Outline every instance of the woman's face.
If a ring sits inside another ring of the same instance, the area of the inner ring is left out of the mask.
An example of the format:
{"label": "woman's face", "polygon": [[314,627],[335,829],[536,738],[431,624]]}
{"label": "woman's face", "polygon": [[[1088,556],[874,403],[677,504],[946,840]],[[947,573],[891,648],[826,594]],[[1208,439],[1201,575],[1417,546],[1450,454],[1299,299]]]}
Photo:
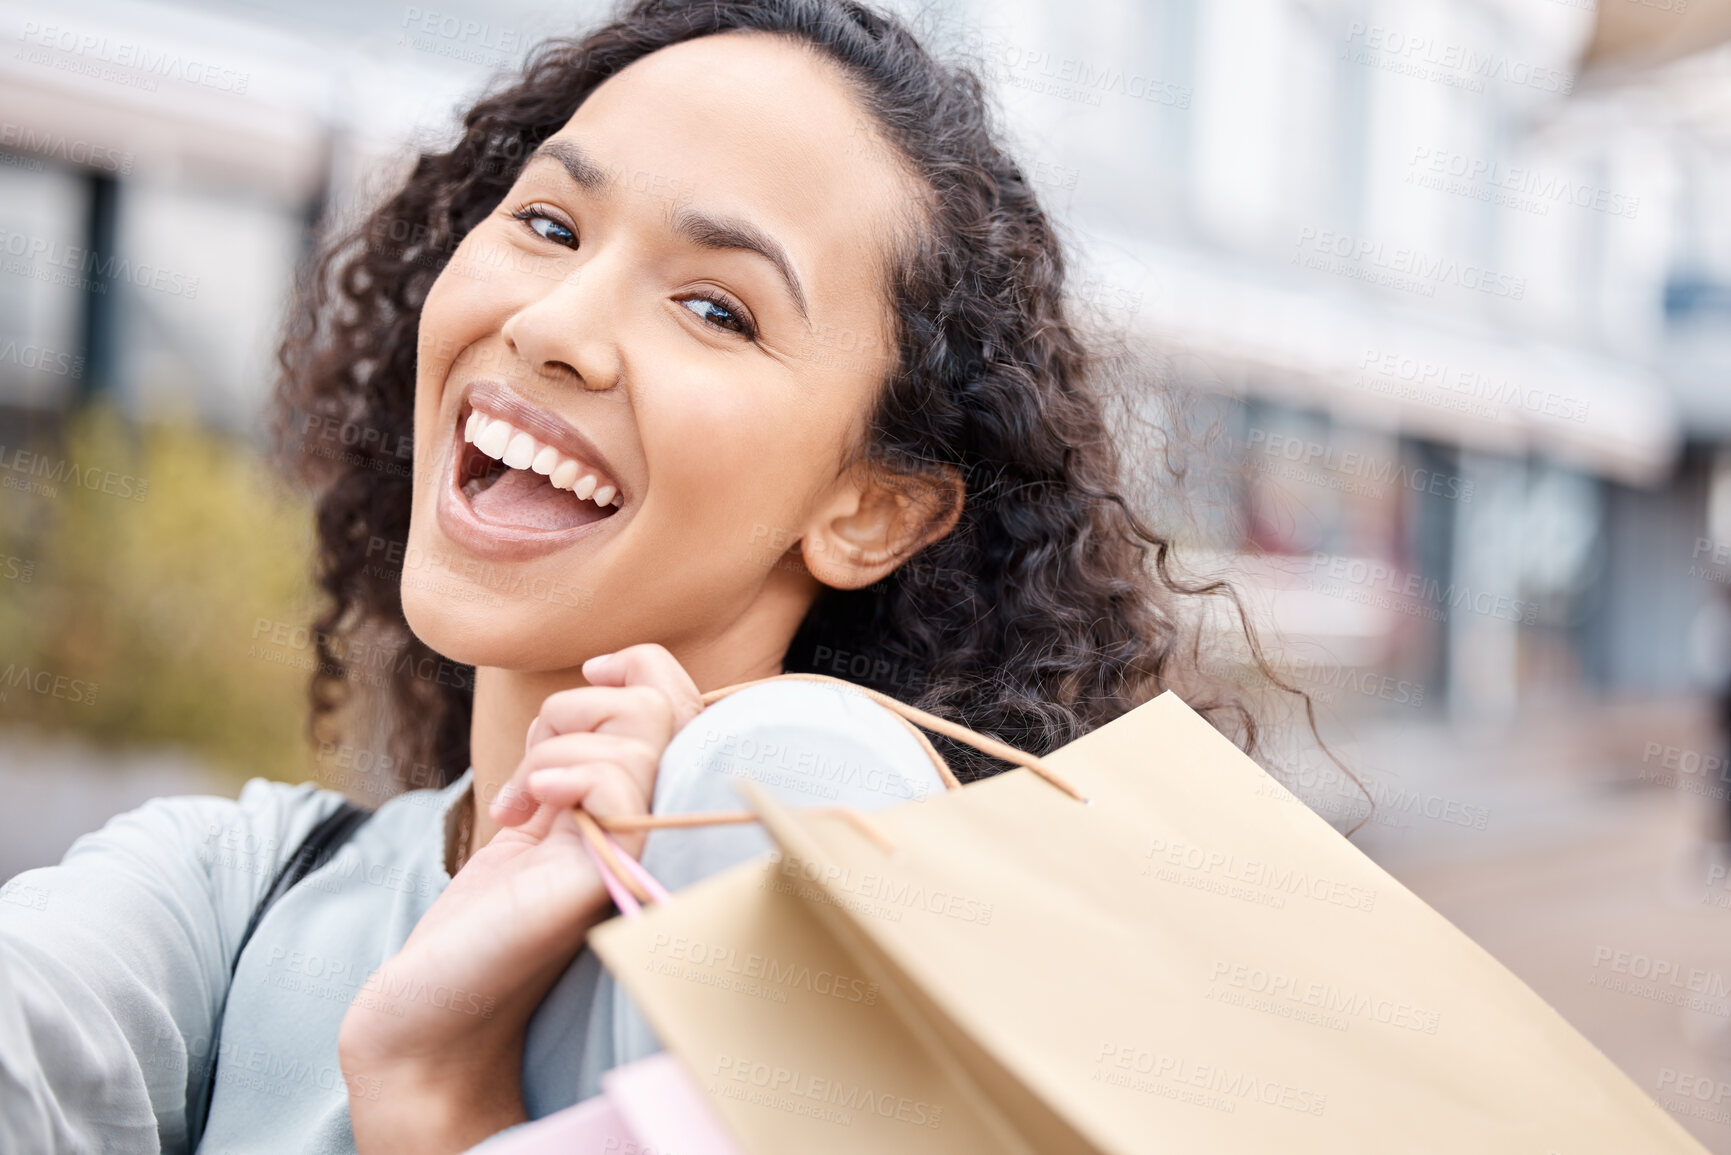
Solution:
{"label": "woman's face", "polygon": [[[779,652],[819,586],[786,552],[803,537],[806,556],[868,537],[883,520],[839,469],[893,360],[885,269],[909,222],[911,186],[832,67],[802,47],[770,36],[728,33],[658,50],[601,85],[525,165],[509,194],[462,242],[424,302],[419,333],[413,514],[403,572],[403,602],[411,628],[434,649],[460,662],[527,671],[558,671],[630,643],[659,640],[678,655],[755,645]],[[833,584],[866,584],[875,575],[815,566],[812,571]]]}

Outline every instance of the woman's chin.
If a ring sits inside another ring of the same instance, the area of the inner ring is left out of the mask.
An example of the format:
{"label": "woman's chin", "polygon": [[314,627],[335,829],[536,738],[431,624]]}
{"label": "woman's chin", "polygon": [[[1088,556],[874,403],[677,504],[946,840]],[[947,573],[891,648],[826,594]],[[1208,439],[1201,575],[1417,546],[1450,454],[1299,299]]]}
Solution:
{"label": "woman's chin", "polygon": [[476,590],[467,589],[460,579],[446,578],[447,589],[426,589],[405,580],[401,594],[404,616],[413,635],[435,652],[454,663],[478,667],[512,667],[520,665],[536,634],[544,636],[549,628],[545,620],[520,622],[512,620],[523,615]]}

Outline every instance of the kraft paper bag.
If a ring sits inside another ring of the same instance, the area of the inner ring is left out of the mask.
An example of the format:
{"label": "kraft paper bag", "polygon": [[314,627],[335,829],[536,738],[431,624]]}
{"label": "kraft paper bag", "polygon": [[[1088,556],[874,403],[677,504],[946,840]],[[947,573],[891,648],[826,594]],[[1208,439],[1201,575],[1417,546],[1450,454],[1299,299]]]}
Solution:
{"label": "kraft paper bag", "polygon": [[898,1152],[1412,1152],[1550,1155],[1698,1153],[1706,1150],[1519,979],[1360,852],[1170,692],[1045,757],[1087,797],[1080,802],[1025,768],[871,815],[868,829],[841,816],[786,809],[745,781],[739,785],[782,849],[775,861],[747,863],[593,932],[590,940],[746,1152]]}

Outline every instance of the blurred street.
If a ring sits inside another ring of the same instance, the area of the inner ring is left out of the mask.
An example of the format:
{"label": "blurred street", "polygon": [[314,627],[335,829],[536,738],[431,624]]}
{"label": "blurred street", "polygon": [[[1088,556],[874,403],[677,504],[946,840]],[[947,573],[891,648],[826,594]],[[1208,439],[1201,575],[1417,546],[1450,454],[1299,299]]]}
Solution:
{"label": "blurred street", "polygon": [[[1675,701],[1524,718],[1506,735],[1470,743],[1445,726],[1387,726],[1365,734],[1360,750],[1366,763],[1401,766],[1403,785],[1489,810],[1485,831],[1419,818],[1395,831],[1373,821],[1354,839],[1393,875],[1510,968],[1714,1152],[1731,1152],[1731,895],[1726,872],[1731,860],[1704,847],[1712,807],[1695,789],[1727,789],[1727,783],[1663,769],[1666,752],[1714,750],[1703,713]],[[1643,985],[1647,962],[1675,964],[1682,986],[1660,978]],[[1669,994],[1688,1001],[1692,981],[1700,992],[1691,1008],[1660,1000]]]}
{"label": "blurred street", "polygon": [[101,749],[77,738],[37,735],[17,730],[0,733],[0,795],[5,796],[7,817],[0,843],[0,882],[25,869],[56,863],[79,835],[96,829],[111,816],[137,807],[155,796],[187,794],[237,795],[239,784],[233,777],[212,772],[185,755],[168,752],[128,753]]}

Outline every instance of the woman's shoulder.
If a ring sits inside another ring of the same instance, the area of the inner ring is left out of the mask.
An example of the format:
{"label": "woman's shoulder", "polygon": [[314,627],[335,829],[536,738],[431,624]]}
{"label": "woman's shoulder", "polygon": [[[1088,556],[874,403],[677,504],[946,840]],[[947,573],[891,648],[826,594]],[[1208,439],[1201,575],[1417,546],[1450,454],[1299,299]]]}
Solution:
{"label": "woman's shoulder", "polygon": [[[292,783],[258,777],[247,780],[234,798],[212,795],[179,795],[156,798],[109,820],[102,828],[75,840],[62,862],[72,865],[94,856],[122,856],[146,860],[176,858],[199,863],[216,878],[244,879],[248,890],[256,890],[267,883],[319,825],[345,805],[357,805],[345,793],[310,782]],[[373,810],[361,827],[369,841],[417,838],[438,821],[440,811],[456,784],[438,789],[417,790],[393,796]]]}
{"label": "woman's shoulder", "polygon": [[813,791],[839,800],[843,795],[887,793],[890,801],[919,797],[942,788],[930,751],[916,730],[896,713],[853,685],[838,681],[786,677],[767,680],[732,693],[710,705],[676,735],[668,748],[667,759],[701,763],[740,776],[767,781],[806,780]]}
{"label": "woman's shoulder", "polygon": [[140,852],[192,847],[207,861],[220,858],[232,863],[242,861],[259,864],[283,858],[324,818],[344,802],[342,794],[309,783],[293,784],[255,777],[245,782],[235,798],[212,795],[181,795],[160,797],[110,819],[102,828],[75,841],[63,861],[72,862],[87,854],[127,847]]}

